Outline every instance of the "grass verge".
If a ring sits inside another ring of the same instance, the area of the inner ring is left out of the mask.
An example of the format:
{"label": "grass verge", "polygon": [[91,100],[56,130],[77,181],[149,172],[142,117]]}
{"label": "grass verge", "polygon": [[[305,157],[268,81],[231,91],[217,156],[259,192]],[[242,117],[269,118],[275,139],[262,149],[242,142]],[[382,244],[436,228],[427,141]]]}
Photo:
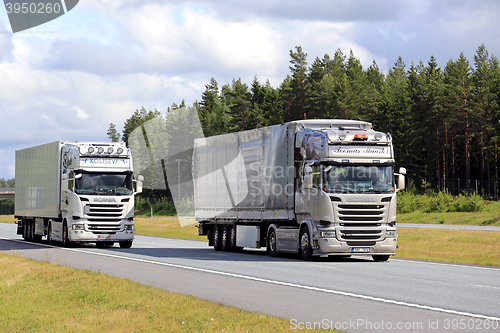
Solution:
{"label": "grass verge", "polygon": [[[147,218],[143,217],[134,217],[134,221],[136,228],[136,234],[140,235],[164,237],[207,241],[207,236],[198,236],[198,229],[196,224],[194,218],[172,217],[166,217]],[[181,227],[180,222],[187,226]]]}
{"label": "grass verge", "polygon": [[398,228],[398,243],[399,247],[396,258],[401,258],[425,260],[479,265],[500,266],[500,232],[441,229],[411,228]]}
{"label": "grass verge", "polygon": [[159,289],[141,285],[129,280],[111,277],[103,274],[22,258],[15,256],[0,254],[0,332],[93,332],[97,331],[114,332],[149,332],[153,331],[166,332],[260,332],[288,332],[293,331],[288,320],[246,311],[240,309],[198,299],[191,296],[165,292]]}
{"label": "grass verge", "polygon": [[498,210],[490,210],[483,212],[461,213],[425,213],[421,211],[416,211],[409,213],[396,215],[398,223],[408,223],[431,224],[465,225],[490,226],[500,226],[500,206]]}

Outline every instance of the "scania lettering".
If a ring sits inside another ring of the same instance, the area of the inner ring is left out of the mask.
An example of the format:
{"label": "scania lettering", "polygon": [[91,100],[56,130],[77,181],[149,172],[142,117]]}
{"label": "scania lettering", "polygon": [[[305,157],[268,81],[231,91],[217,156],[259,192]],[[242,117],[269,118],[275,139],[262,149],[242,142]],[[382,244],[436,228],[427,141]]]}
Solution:
{"label": "scania lettering", "polygon": [[215,250],[234,251],[244,247],[253,248],[266,247],[269,254],[274,256],[281,252],[297,253],[307,261],[313,256],[333,255],[348,256],[353,255],[370,256],[376,261],[385,261],[395,254],[397,246],[396,213],[396,192],[405,188],[405,168],[400,168],[398,173],[394,173],[395,161],[391,135],[373,130],[371,123],[351,120],[303,120],[252,130],[222,135],[195,140],[193,155],[194,204],[196,220],[199,224],[199,234],[208,236],[209,243]]}
{"label": "scania lettering", "polygon": [[98,246],[111,246],[117,242],[123,248],[131,248],[134,239],[135,229],[133,221],[134,207],[134,194],[142,192],[143,177],[139,176],[134,181],[132,157],[129,149],[122,143],[64,142],[59,141],[16,151],[15,217],[17,218],[17,234],[22,235],[25,240],[38,242],[45,236],[49,244],[58,241],[65,247],[75,243],[94,243]]}

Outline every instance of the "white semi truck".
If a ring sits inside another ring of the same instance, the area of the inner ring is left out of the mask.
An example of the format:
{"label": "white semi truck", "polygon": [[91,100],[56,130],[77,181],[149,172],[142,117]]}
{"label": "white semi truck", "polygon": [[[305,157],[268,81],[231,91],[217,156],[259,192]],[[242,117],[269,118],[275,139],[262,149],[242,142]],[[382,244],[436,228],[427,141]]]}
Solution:
{"label": "white semi truck", "polygon": [[299,253],[303,259],[307,260],[316,255],[371,255],[375,261],[385,261],[396,252],[397,244],[396,217],[396,192],[405,188],[405,169],[401,167],[398,174],[394,173],[395,163],[391,134],[373,131],[371,123],[351,120],[303,120],[252,130],[199,139],[195,140],[193,154],[194,207],[200,235],[207,235],[210,244],[216,250],[235,251],[244,247],[253,248],[267,247],[267,251],[273,256],[280,252]]}
{"label": "white semi truck", "polygon": [[[130,150],[122,143],[64,142],[59,141],[16,151],[15,172],[15,216],[17,220],[17,232],[27,241],[40,241],[45,235],[48,243],[61,242],[64,247],[74,243],[94,243],[98,246],[111,246],[117,241],[122,248],[130,248],[134,239],[135,228],[133,223],[134,209],[134,194],[142,191],[142,175],[133,180],[133,165]],[[136,182],[135,193],[133,182]]]}

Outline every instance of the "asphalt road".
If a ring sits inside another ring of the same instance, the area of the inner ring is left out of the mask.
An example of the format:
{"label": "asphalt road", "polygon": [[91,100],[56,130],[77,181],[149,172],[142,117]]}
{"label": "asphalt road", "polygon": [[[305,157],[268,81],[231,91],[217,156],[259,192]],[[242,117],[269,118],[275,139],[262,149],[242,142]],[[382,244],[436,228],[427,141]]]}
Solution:
{"label": "asphalt road", "polygon": [[169,291],[193,295],[205,299],[290,319],[290,328],[297,329],[314,323],[324,328],[339,328],[346,332],[444,332],[483,332],[489,323],[492,331],[500,332],[500,269],[489,267],[416,261],[391,258],[388,262],[375,262],[361,257],[346,259],[319,258],[310,262],[305,262],[292,256],[273,258],[266,255],[264,251],[245,251],[241,253],[216,252],[204,242],[137,236],[132,249],[121,249],[117,247],[98,249],[92,246],[83,246],[67,249],[25,242],[15,234],[16,225],[0,223],[0,251],[40,260],[55,262],[81,269],[89,269],[114,276],[126,278]]}

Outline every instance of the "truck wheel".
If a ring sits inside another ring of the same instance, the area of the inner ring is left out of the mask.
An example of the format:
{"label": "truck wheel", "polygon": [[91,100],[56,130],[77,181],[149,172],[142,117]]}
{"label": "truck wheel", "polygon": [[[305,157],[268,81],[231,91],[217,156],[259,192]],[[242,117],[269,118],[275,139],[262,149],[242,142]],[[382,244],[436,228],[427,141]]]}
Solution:
{"label": "truck wheel", "polygon": [[52,227],[51,223],[49,222],[47,234],[47,242],[49,245],[53,244]]}
{"label": "truck wheel", "polygon": [[221,231],[220,225],[216,224],[212,225],[212,240],[213,246],[216,251],[220,251],[222,246]]}
{"label": "truck wheel", "polygon": [[311,259],[312,257],[313,250],[312,250],[310,237],[308,227],[306,224],[302,229],[300,233],[299,244],[300,246],[299,251],[303,260],[307,261]]}
{"label": "truck wheel", "polygon": [[65,222],[63,223],[62,240],[62,246],[65,247],[69,247],[70,245],[69,237],[68,236],[68,230],[67,223]]}
{"label": "truck wheel", "polygon": [[23,239],[26,241],[28,241],[28,230],[27,223],[25,219],[20,220],[22,221],[23,234],[21,235],[23,235]]}
{"label": "truck wheel", "polygon": [[274,229],[272,229],[269,231],[268,240],[267,249],[270,256],[274,257],[277,255],[276,244],[276,234]]}
{"label": "truck wheel", "polygon": [[244,248],[236,246],[236,226],[234,225],[229,225],[229,240],[231,251],[240,251]]}
{"label": "truck wheel", "polygon": [[231,251],[230,238],[230,225],[222,225],[221,227],[221,231],[222,241],[221,246],[223,251]]}
{"label": "truck wheel", "polygon": [[372,256],[374,261],[378,262],[387,261],[389,259],[390,255],[374,255]]}
{"label": "truck wheel", "polygon": [[34,225],[33,220],[28,220],[28,241],[33,242],[34,240]]}
{"label": "truck wheel", "polygon": [[121,248],[131,248],[132,246],[132,241],[122,241],[124,242],[119,242],[120,249]]}

